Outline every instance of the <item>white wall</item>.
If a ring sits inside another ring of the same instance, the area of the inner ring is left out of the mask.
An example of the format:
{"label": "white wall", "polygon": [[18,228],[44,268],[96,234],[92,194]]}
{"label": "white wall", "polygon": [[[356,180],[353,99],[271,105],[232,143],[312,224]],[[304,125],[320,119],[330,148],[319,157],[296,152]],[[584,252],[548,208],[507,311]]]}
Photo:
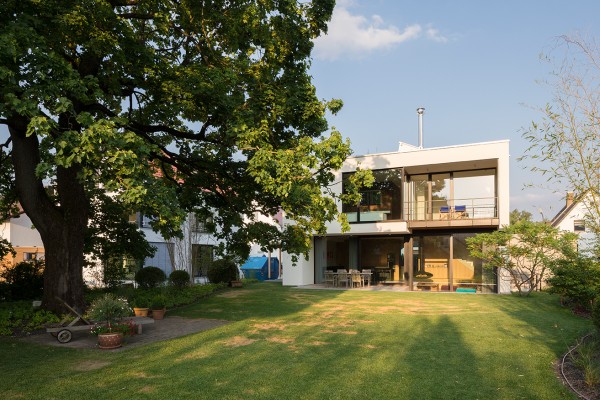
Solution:
{"label": "white wall", "polygon": [[285,286],[296,286],[314,284],[314,256],[311,248],[311,252],[307,261],[303,256],[299,256],[299,259],[295,265],[292,264],[291,256],[285,252],[282,253],[282,264],[283,268],[282,277],[282,284]]}
{"label": "white wall", "polygon": [[43,243],[38,231],[33,228],[33,224],[28,216],[23,213],[17,218],[11,218],[10,223],[4,223],[0,225],[0,236],[10,241],[13,247],[38,247],[43,248]]}

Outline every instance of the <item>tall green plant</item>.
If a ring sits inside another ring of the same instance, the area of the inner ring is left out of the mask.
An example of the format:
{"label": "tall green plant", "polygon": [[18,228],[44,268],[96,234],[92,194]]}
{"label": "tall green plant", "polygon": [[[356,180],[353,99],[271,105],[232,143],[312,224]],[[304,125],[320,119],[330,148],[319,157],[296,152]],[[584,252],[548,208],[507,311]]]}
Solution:
{"label": "tall green plant", "polygon": [[542,283],[548,269],[557,259],[574,256],[577,235],[570,233],[562,233],[552,226],[542,222],[532,222],[523,219],[515,224],[490,233],[483,233],[467,239],[467,244],[471,255],[484,261],[484,268],[501,268],[508,273],[511,282],[516,288],[520,295],[528,295]]}
{"label": "tall green plant", "polygon": [[580,255],[575,255],[571,257],[558,259],[549,266],[553,275],[546,280],[550,286],[549,291],[560,295],[562,299],[574,307],[586,310],[591,310],[594,301],[600,294],[600,263],[594,259]]}

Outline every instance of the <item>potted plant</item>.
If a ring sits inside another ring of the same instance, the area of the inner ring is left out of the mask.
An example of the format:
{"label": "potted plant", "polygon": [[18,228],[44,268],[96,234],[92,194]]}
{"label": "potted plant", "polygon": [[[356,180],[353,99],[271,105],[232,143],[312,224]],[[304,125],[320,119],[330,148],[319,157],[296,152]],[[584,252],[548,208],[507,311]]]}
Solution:
{"label": "potted plant", "polygon": [[132,331],[131,323],[124,323],[119,321],[123,318],[131,315],[132,311],[128,304],[126,299],[120,298],[112,294],[106,294],[93,301],[88,310],[88,317],[97,323],[92,327],[91,333],[98,335],[98,347],[102,349],[109,349],[121,347],[124,333]]}
{"label": "potted plant", "polygon": [[140,316],[147,317],[149,312],[149,308],[150,302],[146,295],[140,294],[133,299],[132,303],[135,316]]}
{"label": "potted plant", "polygon": [[155,320],[159,320],[163,319],[166,311],[166,298],[165,296],[161,294],[162,295],[157,295],[152,299],[151,306],[152,312],[152,316]]}

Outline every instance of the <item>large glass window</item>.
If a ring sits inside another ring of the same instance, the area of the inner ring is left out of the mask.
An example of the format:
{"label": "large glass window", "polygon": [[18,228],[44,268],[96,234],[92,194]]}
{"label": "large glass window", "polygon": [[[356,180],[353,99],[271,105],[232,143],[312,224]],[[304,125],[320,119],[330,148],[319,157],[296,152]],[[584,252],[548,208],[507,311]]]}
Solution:
{"label": "large glass window", "polygon": [[[375,179],[373,186],[360,191],[362,195],[359,204],[343,204],[343,212],[347,214],[349,222],[372,222],[388,220],[397,220],[402,218],[402,202],[401,198],[402,192],[402,176],[403,172],[401,168],[396,169],[374,170],[372,172]],[[343,176],[344,183],[352,173],[348,173]]]}
{"label": "large glass window", "polygon": [[469,288],[474,289],[479,292],[492,293],[496,291],[496,278],[493,270],[483,268],[481,260],[475,258],[471,256],[467,248],[466,239],[475,235],[472,232],[467,234],[453,234],[453,241],[452,277],[455,290],[458,288]]}
{"label": "large glass window", "polygon": [[411,199],[412,204],[408,205],[407,209],[411,211],[409,219],[414,220],[433,220],[476,218],[497,218],[496,180],[495,169],[479,170],[461,171],[445,173],[412,175],[408,177],[410,183]]}
{"label": "large glass window", "polygon": [[411,215],[410,219],[425,220],[428,209],[428,175],[411,175],[412,200]]}
{"label": "large glass window", "polygon": [[444,219],[449,216],[452,196],[451,195],[451,187],[450,178],[451,176],[448,172],[443,174],[432,174],[431,184],[432,200],[432,212],[438,215],[438,219]]}
{"label": "large glass window", "polygon": [[495,169],[454,172],[453,177],[454,202],[455,206],[465,206],[465,211],[470,218],[492,218],[496,216],[495,207],[496,202],[495,199],[496,194],[495,183]]}
{"label": "large glass window", "polygon": [[413,288],[417,290],[449,290],[449,269],[450,247],[450,235],[436,235],[432,236],[414,237],[413,242]]}

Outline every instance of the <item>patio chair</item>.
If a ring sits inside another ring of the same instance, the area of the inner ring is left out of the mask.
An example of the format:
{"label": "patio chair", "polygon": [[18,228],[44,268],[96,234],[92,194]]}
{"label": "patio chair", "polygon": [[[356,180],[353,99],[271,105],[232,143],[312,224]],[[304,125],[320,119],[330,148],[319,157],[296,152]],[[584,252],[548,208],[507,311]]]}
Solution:
{"label": "patio chair", "polygon": [[363,281],[363,285],[364,287],[366,283],[367,287],[371,285],[371,276],[373,275],[368,275],[372,273],[372,270],[370,269],[363,269],[362,272],[365,275],[361,275],[361,277]]}
{"label": "patio chair", "polygon": [[341,282],[342,283],[346,286],[344,287],[348,287],[348,272],[344,269],[338,269],[337,272],[336,277],[337,275],[337,286],[340,286]]}
{"label": "patio chair", "polygon": [[363,283],[360,273],[356,272],[351,274],[351,281],[352,287],[358,287],[362,287]]}

